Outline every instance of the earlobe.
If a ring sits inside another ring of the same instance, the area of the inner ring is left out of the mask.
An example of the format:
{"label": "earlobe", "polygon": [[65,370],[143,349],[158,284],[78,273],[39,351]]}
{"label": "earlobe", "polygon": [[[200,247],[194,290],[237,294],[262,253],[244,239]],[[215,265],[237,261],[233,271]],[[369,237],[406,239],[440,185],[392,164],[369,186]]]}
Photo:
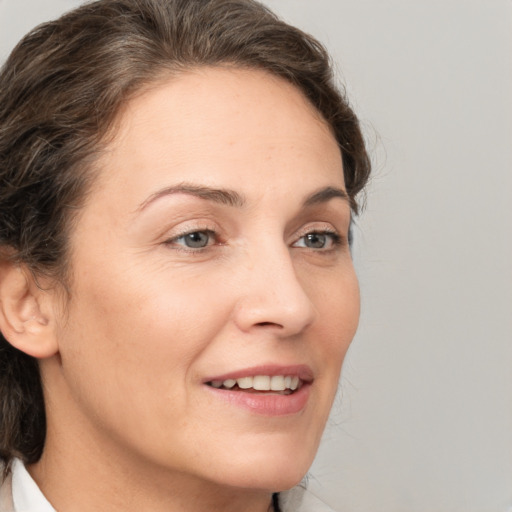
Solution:
{"label": "earlobe", "polygon": [[0,330],[7,341],[16,348],[29,355],[38,358],[45,358],[54,355],[58,350],[52,314],[51,302],[52,298],[50,293],[38,287],[33,275],[25,267],[5,262],[0,262]]}

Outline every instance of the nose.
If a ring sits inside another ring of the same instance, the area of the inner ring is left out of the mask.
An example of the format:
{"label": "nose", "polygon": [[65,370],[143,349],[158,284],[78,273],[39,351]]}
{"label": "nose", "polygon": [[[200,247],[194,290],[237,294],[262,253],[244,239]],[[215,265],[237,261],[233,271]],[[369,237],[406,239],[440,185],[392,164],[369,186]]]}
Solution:
{"label": "nose", "polygon": [[314,320],[314,306],[297,275],[290,252],[284,244],[279,250],[262,250],[248,257],[248,261],[244,267],[244,275],[239,279],[240,292],[239,299],[234,312],[235,322],[242,331],[247,332],[257,329],[271,330],[280,337],[288,337],[296,335],[304,331]]}

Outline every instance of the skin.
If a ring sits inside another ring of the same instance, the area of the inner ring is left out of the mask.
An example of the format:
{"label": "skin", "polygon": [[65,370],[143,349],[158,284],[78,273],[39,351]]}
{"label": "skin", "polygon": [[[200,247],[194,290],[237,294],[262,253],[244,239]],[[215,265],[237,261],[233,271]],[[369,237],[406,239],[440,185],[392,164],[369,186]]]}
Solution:
{"label": "skin", "polygon": [[[303,201],[325,187],[345,190],[340,152],[330,129],[300,92],[290,84],[260,71],[205,67],[158,83],[131,101],[121,115],[118,132],[99,162],[100,175],[74,225],[70,240],[71,282],[65,305],[57,293],[45,307],[45,329],[52,329],[52,351],[40,360],[48,413],[48,436],[42,460],[28,469],[56,510],[247,511],[268,511],[271,493],[291,487],[300,481],[313,460],[335,395],[343,358],[356,330],[359,316],[359,291],[347,241],[351,210],[346,199],[335,196],[305,207]],[[276,416],[259,414],[215,398],[203,379],[255,365],[309,365],[314,378],[307,403],[299,413]],[[186,193],[159,193],[182,184],[234,191],[245,203],[237,206]],[[207,230],[208,246],[190,250],[181,234]],[[328,233],[323,248],[306,246],[305,234],[326,231],[339,235],[339,243]]]}

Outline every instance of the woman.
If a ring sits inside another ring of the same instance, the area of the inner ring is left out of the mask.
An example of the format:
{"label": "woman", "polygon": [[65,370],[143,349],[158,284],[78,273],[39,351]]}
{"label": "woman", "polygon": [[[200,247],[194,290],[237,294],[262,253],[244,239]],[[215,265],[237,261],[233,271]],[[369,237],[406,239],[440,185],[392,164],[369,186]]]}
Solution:
{"label": "woman", "polygon": [[320,510],[322,505],[297,486],[314,458],[336,390],[342,360],[358,324],[359,295],[349,248],[350,215],[357,213],[356,197],[367,182],[370,166],[356,116],[333,86],[327,54],[315,40],[283,22],[252,0],[99,0],[32,31],[14,50],[0,75],[0,344],[1,456],[5,467],[1,510],[32,511],[132,510],[215,511]]}

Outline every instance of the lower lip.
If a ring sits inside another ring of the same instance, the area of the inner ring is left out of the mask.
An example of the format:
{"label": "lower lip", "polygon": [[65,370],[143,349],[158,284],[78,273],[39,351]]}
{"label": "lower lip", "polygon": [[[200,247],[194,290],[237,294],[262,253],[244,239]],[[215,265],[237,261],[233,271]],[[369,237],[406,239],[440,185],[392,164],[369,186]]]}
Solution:
{"label": "lower lip", "polygon": [[245,392],[241,390],[235,391],[214,388],[207,385],[207,389],[219,398],[234,406],[242,408],[254,413],[266,416],[285,416],[300,413],[305,407],[309,398],[311,385],[310,383],[304,383],[301,388],[289,395],[254,393]]}

